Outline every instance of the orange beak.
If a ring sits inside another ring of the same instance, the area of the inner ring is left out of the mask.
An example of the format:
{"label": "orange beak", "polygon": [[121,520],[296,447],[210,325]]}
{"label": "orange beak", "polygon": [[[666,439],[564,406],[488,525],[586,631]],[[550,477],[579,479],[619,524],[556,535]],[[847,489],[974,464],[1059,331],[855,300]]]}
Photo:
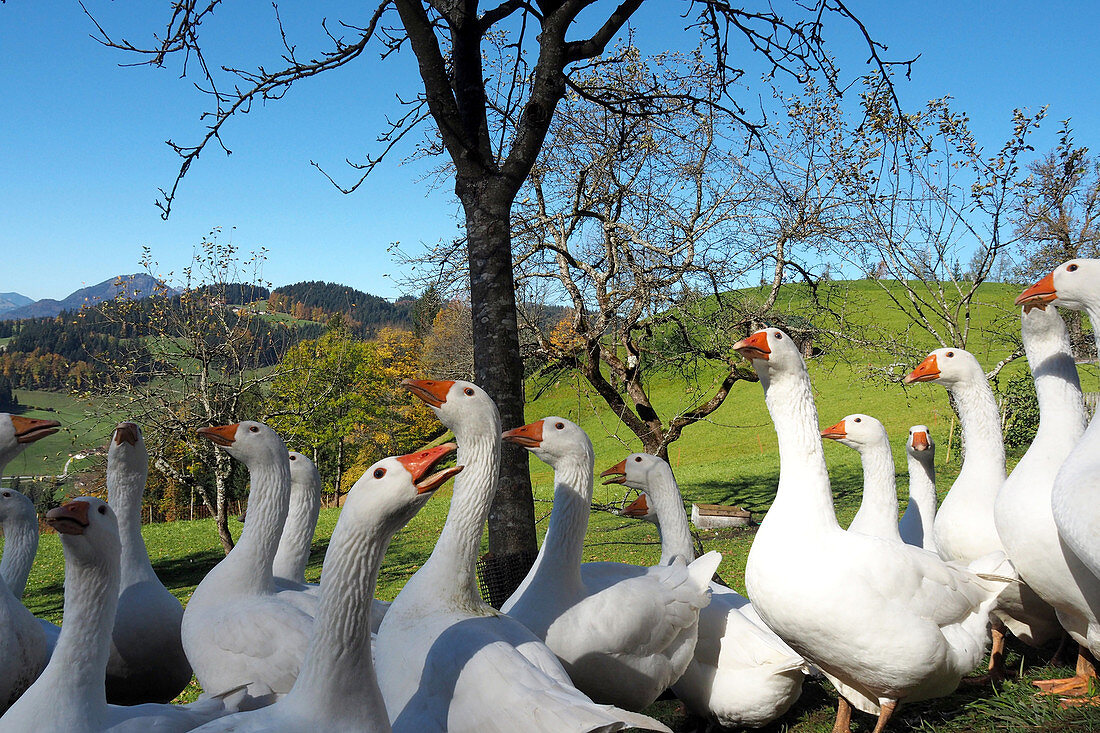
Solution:
{"label": "orange beak", "polygon": [[912,445],[914,450],[921,451],[927,450],[930,446],[927,433],[923,431],[918,431],[913,433],[912,438]]}
{"label": "orange beak", "polygon": [[1015,300],[1015,304],[1023,306],[1028,309],[1035,307],[1043,309],[1057,298],[1057,292],[1054,285],[1052,272],[1024,291]]}
{"label": "orange beak", "polygon": [[449,479],[462,471],[465,466],[457,466],[442,470],[424,478],[427,473],[445,457],[457,449],[453,442],[402,456],[397,458],[411,475],[418,494],[428,493],[437,489]]}
{"label": "orange beak", "polygon": [[846,437],[846,430],[845,421],[842,420],[832,426],[821,430],[821,437],[834,440],[842,439]]}
{"label": "orange beak", "polygon": [[908,375],[904,378],[903,383],[908,384],[915,382],[925,382],[937,379],[940,375],[937,358],[935,354],[930,354]]}
{"label": "orange beak", "polygon": [[200,428],[195,432],[199,435],[209,439],[217,445],[224,447],[231,446],[235,441],[235,435],[239,424],[234,423],[229,425],[208,427]]}
{"label": "orange beak", "polygon": [[407,389],[431,407],[441,407],[447,400],[448,393],[455,382],[451,380],[416,380],[404,379],[401,384]]}
{"label": "orange beak", "polygon": [[114,434],[114,442],[119,445],[125,442],[133,446],[135,446],[139,437],[139,430],[137,424],[130,422],[121,422],[116,428]]}
{"label": "orange beak", "polygon": [[537,447],[541,444],[543,433],[543,420],[539,420],[532,423],[503,432],[502,439],[519,445],[526,448],[532,448]]}
{"label": "orange beak", "polygon": [[601,473],[599,477],[615,476],[604,482],[604,485],[609,485],[614,483],[621,484],[625,484],[625,472],[626,458],[622,461]]}
{"label": "orange beak", "polygon": [[82,501],[71,501],[53,509],[46,513],[46,522],[59,533],[77,535],[82,534],[89,524],[88,517],[89,503]]}
{"label": "orange beak", "polygon": [[14,429],[17,442],[21,444],[29,444],[53,434],[57,432],[61,425],[58,421],[27,418],[15,415],[9,415],[12,424]]}
{"label": "orange beak", "polygon": [[648,514],[649,510],[646,494],[642,493],[634,501],[620,512],[621,516],[633,517],[637,518],[644,517]]}
{"label": "orange beak", "polygon": [[739,341],[733,345],[733,349],[746,359],[752,360],[757,359],[768,360],[771,352],[767,339],[767,335],[766,331],[761,330]]}

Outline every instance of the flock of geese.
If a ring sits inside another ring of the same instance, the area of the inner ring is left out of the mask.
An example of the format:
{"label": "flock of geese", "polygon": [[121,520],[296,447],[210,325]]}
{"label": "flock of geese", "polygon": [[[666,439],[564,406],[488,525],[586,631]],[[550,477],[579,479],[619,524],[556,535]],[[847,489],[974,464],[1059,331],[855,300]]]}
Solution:
{"label": "flock of geese", "polygon": [[[593,444],[578,425],[554,415],[502,433],[496,405],[479,386],[465,381],[406,380],[405,384],[455,435],[454,442],[374,463],[351,489],[330,540],[319,585],[305,583],[304,571],[317,518],[320,481],[315,466],[262,423],[247,421],[198,431],[249,468],[251,487],[247,521],[236,547],[203,578],[185,608],[156,579],[140,533],[140,510],[149,462],[139,426],[120,423],[108,451],[107,500],[81,496],[47,513],[46,521],[60,534],[65,556],[64,624],[59,628],[34,617],[20,602],[38,544],[38,521],[32,502],[14,490],[0,490],[0,514],[5,540],[0,579],[0,733],[36,731],[611,731],[629,727],[668,732],[667,726],[639,712],[670,688],[691,712],[722,725],[759,727],[782,715],[797,700],[806,674],[824,674],[840,693],[835,731],[849,731],[852,708],[879,716],[874,731],[881,733],[899,703],[947,695],[980,664],[992,636],[990,675],[1001,675],[1005,634],[1039,645],[1066,631],[1081,648],[1074,678],[1035,683],[1059,696],[1087,695],[1100,640],[1100,505],[1091,493],[1100,479],[1100,420],[1089,427],[1064,321],[1050,305],[1085,311],[1100,324],[1100,260],[1071,260],[1020,295],[1023,340],[1040,404],[1038,435],[1014,471],[1007,477],[997,406],[978,361],[963,349],[935,349],[904,381],[938,383],[950,390],[961,418],[965,455],[961,473],[937,511],[931,435],[924,425],[913,426],[906,441],[911,497],[900,523],[893,460],[883,424],[859,413],[821,430],[805,364],[795,343],[779,329],[765,328],[734,345],[758,372],[778,438],[781,464],[777,494],[754,539],[744,576],[748,598],[712,581],[721,557],[713,551],[696,558],[681,493],[666,461],[636,452],[600,475],[640,492],[623,514],[657,523],[662,555],[656,566],[581,561],[595,478]],[[529,574],[499,612],[483,603],[474,566],[496,486],[502,439],[524,447],[554,469],[554,502],[544,543]],[[448,517],[432,553],[391,604],[373,599],[378,571],[392,536],[453,476],[455,484]],[[859,450],[865,475],[861,507],[847,530],[837,522],[822,445],[823,437]],[[0,469],[32,442],[58,430],[59,423],[4,414],[0,419]],[[204,691],[195,704],[169,705],[194,674]],[[438,467],[456,449],[455,467]]]}

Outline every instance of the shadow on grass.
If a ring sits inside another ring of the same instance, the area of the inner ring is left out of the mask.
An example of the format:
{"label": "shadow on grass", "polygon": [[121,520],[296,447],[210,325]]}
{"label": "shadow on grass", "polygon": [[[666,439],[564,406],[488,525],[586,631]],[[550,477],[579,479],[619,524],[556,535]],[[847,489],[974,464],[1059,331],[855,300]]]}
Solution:
{"label": "shadow on grass", "polygon": [[[731,476],[720,480],[693,481],[680,486],[685,501],[733,505],[738,505],[753,513],[754,520],[759,521],[774,501],[779,481],[779,473],[777,469],[772,471]],[[840,465],[830,469],[831,488],[835,505],[840,513],[857,508],[862,496],[863,475],[860,466]]]}

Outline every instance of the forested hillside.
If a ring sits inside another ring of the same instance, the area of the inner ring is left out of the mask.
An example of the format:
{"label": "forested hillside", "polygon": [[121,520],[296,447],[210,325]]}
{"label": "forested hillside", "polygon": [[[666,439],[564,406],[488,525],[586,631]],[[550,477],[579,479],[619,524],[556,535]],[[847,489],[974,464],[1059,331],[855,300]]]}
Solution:
{"label": "forested hillside", "polygon": [[275,288],[268,299],[268,310],[275,312],[285,313],[304,320],[324,321],[334,314],[343,315],[349,328],[358,335],[369,337],[382,327],[389,326],[411,327],[413,305],[416,299],[412,297],[403,297],[394,304],[383,298],[343,285],[318,281],[307,281]]}

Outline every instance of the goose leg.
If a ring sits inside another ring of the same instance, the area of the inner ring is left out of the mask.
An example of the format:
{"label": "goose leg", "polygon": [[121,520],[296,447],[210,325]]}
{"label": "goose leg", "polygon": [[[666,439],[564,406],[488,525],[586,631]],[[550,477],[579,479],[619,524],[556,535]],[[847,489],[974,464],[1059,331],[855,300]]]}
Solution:
{"label": "goose leg", "polygon": [[1005,647],[1006,631],[997,623],[992,629],[992,640],[989,663],[987,673],[979,676],[963,678],[962,683],[969,685],[980,685],[990,682],[1000,682],[1008,676],[1005,669]]}
{"label": "goose leg", "polygon": [[891,700],[881,705],[879,718],[872,733],[883,733],[888,721],[897,707],[897,700]]}
{"label": "goose leg", "polygon": [[850,733],[851,729],[851,722],[852,706],[844,697],[838,695],[838,704],[837,713],[833,729],[833,733]]}
{"label": "goose leg", "polygon": [[1087,695],[1090,688],[1090,683],[1097,678],[1096,670],[1091,656],[1085,648],[1080,646],[1076,666],[1076,674],[1069,678],[1042,680],[1037,680],[1032,683],[1046,694],[1050,694],[1075,697]]}

